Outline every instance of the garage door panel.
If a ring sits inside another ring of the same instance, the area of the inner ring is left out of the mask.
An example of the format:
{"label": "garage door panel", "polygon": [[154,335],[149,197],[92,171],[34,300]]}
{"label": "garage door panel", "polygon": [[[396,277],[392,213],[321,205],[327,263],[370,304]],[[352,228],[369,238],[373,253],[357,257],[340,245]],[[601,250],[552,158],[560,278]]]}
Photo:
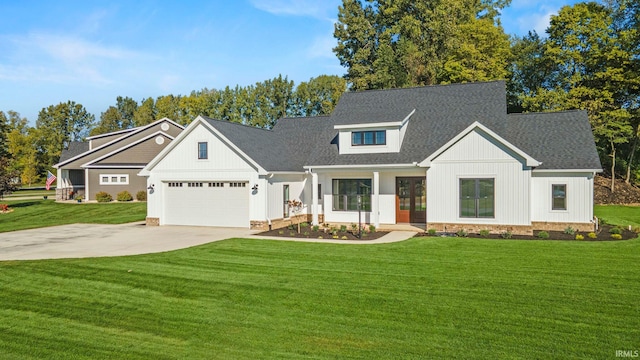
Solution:
{"label": "garage door panel", "polygon": [[225,227],[250,227],[249,212],[249,201],[250,189],[246,183],[214,182],[205,182],[193,183],[183,182],[181,186],[165,184],[165,195],[164,223],[168,225],[220,226]]}

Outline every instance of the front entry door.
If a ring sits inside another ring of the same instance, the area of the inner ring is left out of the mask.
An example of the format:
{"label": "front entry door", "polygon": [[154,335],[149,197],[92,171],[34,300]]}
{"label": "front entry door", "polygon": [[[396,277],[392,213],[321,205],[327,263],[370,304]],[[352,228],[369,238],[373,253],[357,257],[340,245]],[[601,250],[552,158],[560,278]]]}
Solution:
{"label": "front entry door", "polygon": [[426,223],[426,179],[423,177],[403,177],[401,178],[396,178],[396,223]]}

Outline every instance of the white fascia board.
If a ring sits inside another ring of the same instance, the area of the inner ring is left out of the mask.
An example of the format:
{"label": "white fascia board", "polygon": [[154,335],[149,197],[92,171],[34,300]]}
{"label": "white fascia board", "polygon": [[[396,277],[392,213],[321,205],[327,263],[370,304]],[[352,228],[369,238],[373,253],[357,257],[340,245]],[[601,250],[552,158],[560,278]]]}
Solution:
{"label": "white fascia board", "polygon": [[172,120],[165,117],[161,119],[147,125],[141,127],[130,129],[134,131],[132,131],[128,134],[124,136],[119,137],[96,148],[87,151],[74,157],[67,160],[61,163],[54,165],[55,169],[68,163],[76,160],[89,154],[97,151],[101,149],[123,140],[136,134],[161,122],[167,121],[184,130],[185,129],[183,126],[176,123]]}
{"label": "white fascia board", "polygon": [[267,174],[269,175],[273,174],[274,175],[303,175],[307,172],[305,171],[271,171]]}
{"label": "white fascia board", "polygon": [[384,169],[405,168],[413,168],[422,167],[416,163],[410,164],[369,164],[347,165],[326,165],[308,166],[304,166],[305,169],[312,171],[315,169],[343,169],[347,170],[352,169],[375,169],[379,168]]}
{"label": "white fascia board", "polygon": [[431,162],[464,137],[477,128],[481,130],[498,141],[517,154],[525,159],[527,166],[532,167],[540,166],[542,163],[538,161],[494,132],[480,123],[476,121],[449,141],[420,163],[421,167],[431,167]]}
{"label": "white fascia board", "polygon": [[144,167],[145,166],[135,165],[124,165],[126,166],[118,165],[94,165],[90,166],[87,166],[83,168],[92,169],[101,169],[105,168],[112,169],[143,169]]}
{"label": "white fascia board", "polygon": [[334,125],[334,129],[338,130],[359,129],[371,128],[400,127],[404,125],[416,111],[414,108],[403,120],[399,121],[391,122],[369,123],[350,124],[344,125]]}
{"label": "white fascia board", "polygon": [[532,171],[536,173],[599,173],[603,172],[603,169],[533,169]]}
{"label": "white fascia board", "polygon": [[172,140],[175,138],[162,131],[158,131],[151,134],[141,139],[131,143],[124,147],[115,150],[91,161],[80,166],[83,167],[89,167],[97,162],[98,162],[118,153],[126,150],[132,147],[150,139],[159,135],[162,135]]}
{"label": "white fascia board", "polygon": [[135,127],[133,128],[125,129],[117,131],[101,134],[87,137],[85,140],[91,140],[98,139],[104,137],[122,134],[129,132],[135,131],[141,127]]}

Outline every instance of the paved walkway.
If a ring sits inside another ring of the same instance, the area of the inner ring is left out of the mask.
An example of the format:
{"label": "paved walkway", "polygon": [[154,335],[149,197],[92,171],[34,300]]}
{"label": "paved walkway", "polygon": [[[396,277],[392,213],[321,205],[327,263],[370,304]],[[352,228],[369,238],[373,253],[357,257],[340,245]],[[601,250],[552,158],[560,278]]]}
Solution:
{"label": "paved walkway", "polygon": [[257,232],[246,229],[232,228],[177,226],[146,227],[143,223],[130,223],[119,225],[77,224],[19,231],[0,233],[0,260],[23,260],[120,256],[162,252],[185,248],[221,240],[237,237],[256,239],[267,239],[293,241],[334,243],[341,244],[375,244],[395,242],[405,240],[413,236],[416,232],[404,231],[394,231],[376,240],[353,241],[328,239],[306,239],[276,238],[253,235]]}

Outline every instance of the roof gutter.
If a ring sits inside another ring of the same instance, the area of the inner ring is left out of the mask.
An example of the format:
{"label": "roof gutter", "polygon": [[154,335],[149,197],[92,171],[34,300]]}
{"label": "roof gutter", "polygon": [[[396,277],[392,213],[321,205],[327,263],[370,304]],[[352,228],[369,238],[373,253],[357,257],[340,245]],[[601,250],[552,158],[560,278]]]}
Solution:
{"label": "roof gutter", "polygon": [[377,164],[339,165],[320,165],[306,166],[302,167],[310,171],[313,169],[360,169],[383,168],[387,168],[391,169],[396,168],[407,168],[424,167],[416,162],[411,163],[397,164]]}

